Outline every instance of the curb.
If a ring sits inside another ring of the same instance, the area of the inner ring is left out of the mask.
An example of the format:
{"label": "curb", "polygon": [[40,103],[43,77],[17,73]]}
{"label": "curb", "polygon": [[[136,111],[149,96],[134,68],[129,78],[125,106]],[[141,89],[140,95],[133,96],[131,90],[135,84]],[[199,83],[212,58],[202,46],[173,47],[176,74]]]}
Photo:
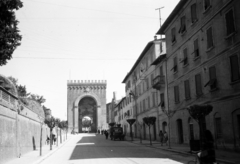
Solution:
{"label": "curb", "polygon": [[[152,145],[146,145],[138,143],[133,142],[129,140],[125,140],[127,139],[124,140],[134,144],[139,145],[143,145],[147,147],[156,148],[154,149],[159,149],[172,152],[179,153],[181,154],[194,156],[194,154],[189,153],[176,150],[172,149],[163,148],[159,147],[156,147]],[[221,159],[216,158],[217,163],[218,162],[221,162],[229,164],[237,164],[235,162]]]}

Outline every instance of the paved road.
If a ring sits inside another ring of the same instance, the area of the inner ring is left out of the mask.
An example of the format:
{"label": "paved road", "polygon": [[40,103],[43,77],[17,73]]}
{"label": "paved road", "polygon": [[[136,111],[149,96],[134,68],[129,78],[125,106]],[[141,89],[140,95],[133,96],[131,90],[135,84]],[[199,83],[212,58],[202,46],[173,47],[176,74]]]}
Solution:
{"label": "paved road", "polygon": [[79,164],[77,163],[86,164],[159,164],[163,163],[170,164],[184,164],[188,162],[192,157],[185,156],[175,153],[154,148],[138,145],[132,143],[128,141],[116,141],[106,140],[103,135],[89,134],[80,134],[73,136],[70,140],[51,155],[42,161],[41,160],[41,164]]}

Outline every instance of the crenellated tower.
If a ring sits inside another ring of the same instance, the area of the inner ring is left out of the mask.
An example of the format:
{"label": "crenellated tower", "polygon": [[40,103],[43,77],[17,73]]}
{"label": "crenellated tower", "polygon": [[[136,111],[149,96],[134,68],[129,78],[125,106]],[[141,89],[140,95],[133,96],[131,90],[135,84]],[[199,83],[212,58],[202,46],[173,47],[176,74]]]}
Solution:
{"label": "crenellated tower", "polygon": [[83,125],[82,124],[82,118],[87,117],[91,118],[92,125],[91,126],[91,132],[95,132],[99,129],[105,129],[107,128],[106,117],[106,95],[107,81],[105,80],[68,80],[67,83],[67,110],[68,126],[70,131],[74,130],[76,132],[82,132]]}

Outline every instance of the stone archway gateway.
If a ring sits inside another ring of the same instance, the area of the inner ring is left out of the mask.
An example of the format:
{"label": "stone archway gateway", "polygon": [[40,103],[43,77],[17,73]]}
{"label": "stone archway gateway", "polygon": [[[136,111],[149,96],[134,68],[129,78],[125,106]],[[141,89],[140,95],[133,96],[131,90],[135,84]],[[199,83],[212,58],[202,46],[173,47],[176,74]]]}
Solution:
{"label": "stone archway gateway", "polygon": [[91,118],[91,125],[90,127],[91,131],[89,132],[96,132],[97,128],[97,104],[95,100],[91,97],[84,97],[79,101],[78,108],[79,119],[78,120],[78,131],[81,132],[84,126],[82,125],[82,121],[84,117],[88,117]]}
{"label": "stone archway gateway", "polygon": [[98,129],[105,129],[107,128],[106,117],[106,85],[107,85],[106,81],[89,81],[91,80],[86,81],[80,80],[82,81],[70,80],[72,81],[68,81],[67,88],[68,86],[67,98],[67,102],[68,106],[67,113],[68,125],[69,131],[72,131],[81,133],[83,128],[82,123],[82,119],[87,116],[91,118],[92,122],[91,128],[91,132],[97,132]]}

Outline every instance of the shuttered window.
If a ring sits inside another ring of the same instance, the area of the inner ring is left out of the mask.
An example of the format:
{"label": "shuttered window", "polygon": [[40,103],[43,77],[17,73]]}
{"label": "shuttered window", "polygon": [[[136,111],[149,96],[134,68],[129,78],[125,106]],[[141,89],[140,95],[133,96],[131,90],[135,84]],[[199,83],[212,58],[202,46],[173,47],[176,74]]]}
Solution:
{"label": "shuttered window", "polygon": [[202,75],[199,74],[195,75],[195,79],[196,89],[196,95],[198,96],[202,95],[202,87],[201,76]]}
{"label": "shuttered window", "polygon": [[211,27],[207,29],[207,49],[211,48],[212,46],[213,48],[213,38],[212,31],[212,27]]}
{"label": "shuttered window", "polygon": [[239,60],[238,55],[232,55],[231,57],[230,55],[231,70],[231,80],[232,82],[236,81],[240,79],[239,64]]}
{"label": "shuttered window", "polygon": [[199,50],[198,39],[197,39],[195,40],[194,41],[194,57],[198,57],[199,55]]}
{"label": "shuttered window", "polygon": [[185,93],[185,99],[187,100],[191,98],[190,93],[190,87],[189,80],[185,80],[187,81],[184,81]]}
{"label": "shuttered window", "polygon": [[176,40],[176,31],[175,27],[171,29],[171,35],[172,37],[171,40],[173,44]]}
{"label": "shuttered window", "polygon": [[235,27],[234,16],[232,8],[231,10],[227,12],[225,16],[226,24],[227,31],[227,35],[229,35],[235,32]]}
{"label": "shuttered window", "polygon": [[178,86],[174,86],[174,91],[175,103],[178,103],[179,101],[179,87]]}
{"label": "shuttered window", "polygon": [[191,4],[191,19],[192,23],[196,22],[198,20],[197,17],[196,4],[195,2],[192,6]]}

